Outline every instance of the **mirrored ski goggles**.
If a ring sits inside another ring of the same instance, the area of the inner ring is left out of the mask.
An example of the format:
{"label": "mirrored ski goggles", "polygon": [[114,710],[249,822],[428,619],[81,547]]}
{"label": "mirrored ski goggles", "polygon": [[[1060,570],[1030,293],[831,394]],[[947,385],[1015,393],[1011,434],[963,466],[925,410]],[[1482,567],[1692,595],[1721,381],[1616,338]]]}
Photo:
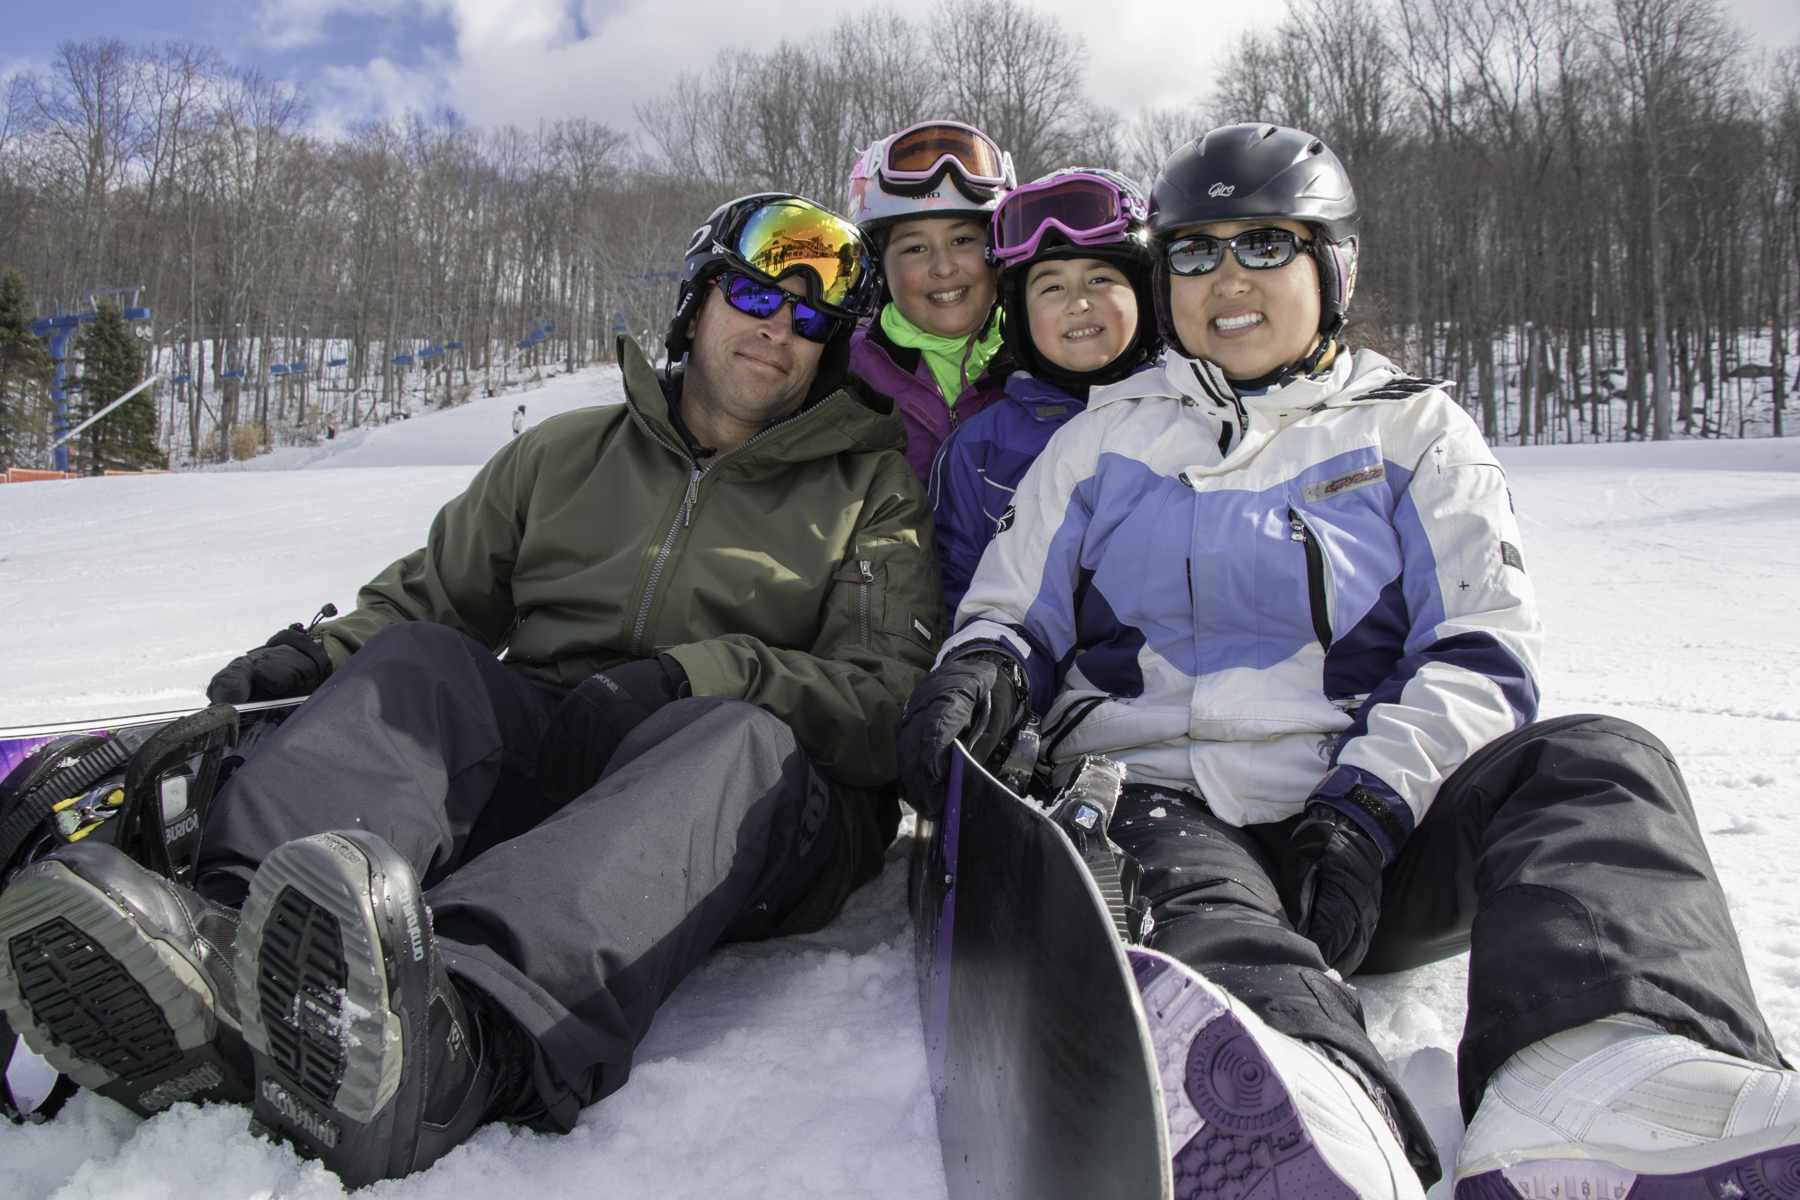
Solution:
{"label": "mirrored ski goggles", "polygon": [[995,189],[1005,186],[1006,178],[1004,157],[996,142],[974,127],[955,121],[934,121],[913,125],[892,136],[888,141],[879,168],[882,181],[890,190],[905,194],[901,189],[909,185],[927,185],[953,166],[966,182],[980,188]]}
{"label": "mirrored ski goggles", "polygon": [[792,304],[791,322],[794,333],[807,340],[820,343],[828,341],[837,327],[839,318],[820,311],[805,302],[805,298],[773,284],[735,273],[727,273],[716,282],[730,307],[744,314],[765,320],[777,314],[784,304]]}
{"label": "mirrored ski goggles", "polygon": [[723,247],[772,280],[802,268],[809,270],[813,278],[807,281],[809,298],[816,304],[844,307],[853,303],[871,268],[864,239],[856,227],[836,214],[805,201],[772,201],[745,219],[734,245]]}
{"label": "mirrored ski goggles", "polygon": [[1204,235],[1179,238],[1168,243],[1165,253],[1169,268],[1175,274],[1186,276],[1204,275],[1217,269],[1228,249],[1240,265],[1249,270],[1265,270],[1283,267],[1294,260],[1302,251],[1310,251],[1314,243],[1288,230],[1277,228],[1259,228],[1243,232],[1230,239],[1221,239]]}
{"label": "mirrored ski goggles", "polygon": [[1027,185],[1009,193],[997,209],[992,224],[994,257],[1004,265],[1012,265],[1036,254],[1046,233],[1055,228],[1075,244],[1090,245],[1113,240],[1128,227],[1129,219],[1118,189],[1097,178],[1079,177]]}

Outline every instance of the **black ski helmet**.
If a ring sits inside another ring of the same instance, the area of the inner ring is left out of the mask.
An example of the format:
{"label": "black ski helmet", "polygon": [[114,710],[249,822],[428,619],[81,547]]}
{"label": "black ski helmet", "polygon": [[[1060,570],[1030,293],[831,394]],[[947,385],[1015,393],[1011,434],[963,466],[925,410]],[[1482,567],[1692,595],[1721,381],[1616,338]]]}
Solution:
{"label": "black ski helmet", "polygon": [[1192,357],[1176,334],[1170,308],[1170,280],[1164,247],[1181,232],[1202,224],[1283,217],[1305,223],[1315,231],[1313,254],[1321,280],[1320,352],[1342,328],[1356,280],[1359,224],[1358,204],[1348,174],[1337,156],[1317,137],[1298,129],[1267,124],[1239,124],[1214,129],[1170,155],[1152,185],[1148,223],[1153,246],[1153,285],[1158,319],[1165,339],[1180,353]]}
{"label": "black ski helmet", "polygon": [[[837,328],[825,346],[807,404],[836,389],[848,365],[850,339],[858,321],[874,314],[881,294],[879,262],[865,236],[830,210],[794,193],[770,192],[745,195],[718,206],[692,235],[686,251],[677,303],[664,337],[670,367],[687,354],[691,345],[688,329],[699,312],[709,284],[728,270],[773,283],[780,277],[797,274],[807,283],[807,303],[839,319]],[[859,279],[839,304],[826,303],[819,295],[821,280],[811,267],[791,268],[774,277],[758,268],[735,249],[750,219],[766,208],[779,205],[817,210],[821,216],[840,223],[854,236],[854,246],[863,263]]]}
{"label": "black ski helmet", "polygon": [[[1096,175],[1120,189],[1134,204],[1125,230],[1113,240],[1096,244],[1078,244],[1054,228],[1045,232],[1038,250],[1029,258],[1004,268],[999,276],[998,293],[1003,339],[1017,367],[1046,382],[1078,396],[1092,386],[1103,386],[1124,378],[1145,363],[1153,362],[1162,349],[1151,285],[1151,259],[1146,222],[1141,218],[1145,199],[1142,187],[1119,172],[1097,168],[1066,168],[1033,182],[1039,185],[1065,175]],[[1125,274],[1138,300],[1138,327],[1123,353],[1105,366],[1090,372],[1074,372],[1058,366],[1039,352],[1030,333],[1025,286],[1032,266],[1047,260],[1097,259],[1117,265]]]}

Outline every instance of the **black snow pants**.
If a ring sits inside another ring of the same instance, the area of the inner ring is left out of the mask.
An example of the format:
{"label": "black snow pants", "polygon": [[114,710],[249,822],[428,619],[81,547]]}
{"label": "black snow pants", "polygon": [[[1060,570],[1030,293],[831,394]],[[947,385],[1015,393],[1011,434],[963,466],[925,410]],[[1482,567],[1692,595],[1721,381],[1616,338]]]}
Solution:
{"label": "black snow pants", "polygon": [[626,738],[594,788],[553,811],[530,783],[539,741],[558,701],[497,661],[480,644],[445,626],[410,621],[382,629],[316,692],[228,782],[209,820],[201,857],[201,890],[221,899],[244,895],[257,863],[286,840],[352,827],[378,833],[408,857],[426,892],[438,944],[450,972],[493,999],[536,1042],[535,1099],[526,1096],[506,1117],[543,1128],[572,1129],[577,1111],[621,1087],[655,1010],[715,944],[821,925],[845,889],[828,885],[838,871],[842,816],[838,797],[783,721],[748,703],[722,698],[684,698],[660,709]]}
{"label": "black snow pants", "polygon": [[[1529,724],[1479,750],[1449,778],[1384,875],[1380,919],[1362,973],[1398,972],[1471,950],[1467,1021],[1458,1056],[1459,1092],[1465,1119],[1472,1117],[1488,1079],[1515,1051],[1552,1034],[1619,1012],[1637,1013],[1717,1050],[1772,1066],[1783,1065],[1773,1037],[1757,1007],[1734,928],[1678,768],[1660,740],[1626,721],[1588,714]],[[1145,867],[1143,890],[1152,903],[1152,945],[1196,968],[1284,1033],[1330,1046],[1355,1061],[1398,1100],[1409,1156],[1424,1175],[1436,1170],[1429,1137],[1366,1033],[1356,992],[1329,975],[1314,943],[1295,933],[1277,893],[1280,863],[1297,817],[1273,824],[1233,828],[1193,797],[1139,785],[1127,788],[1111,827],[1112,837]]]}

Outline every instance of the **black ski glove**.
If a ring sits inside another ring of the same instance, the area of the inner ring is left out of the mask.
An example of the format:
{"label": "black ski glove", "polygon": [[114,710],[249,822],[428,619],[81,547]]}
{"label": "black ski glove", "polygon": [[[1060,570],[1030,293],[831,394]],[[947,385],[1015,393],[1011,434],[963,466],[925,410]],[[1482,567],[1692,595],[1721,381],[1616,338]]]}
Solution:
{"label": "black ski glove", "polygon": [[924,817],[935,818],[943,812],[953,741],[962,736],[975,759],[985,763],[1023,717],[1022,673],[1013,658],[1001,652],[979,652],[950,660],[929,673],[911,695],[898,720],[896,733],[902,787],[907,802]]}
{"label": "black ski glove", "polygon": [[626,736],[658,709],[679,698],[693,694],[685,671],[674,657],[667,654],[622,664],[586,679],[566,696],[547,725],[539,746],[535,777],[539,792],[559,808],[594,785]]}
{"label": "black ski glove", "polygon": [[323,646],[307,634],[300,625],[294,624],[272,636],[264,646],[253,649],[232,661],[212,678],[207,689],[209,704],[236,704],[309,695],[332,673],[330,659]]}
{"label": "black ski glove", "polygon": [[1284,901],[1297,932],[1315,942],[1327,964],[1347,977],[1357,969],[1369,949],[1379,916],[1384,863],[1381,848],[1350,816],[1330,805],[1316,800],[1305,807],[1303,818],[1294,830],[1282,861],[1281,886]]}

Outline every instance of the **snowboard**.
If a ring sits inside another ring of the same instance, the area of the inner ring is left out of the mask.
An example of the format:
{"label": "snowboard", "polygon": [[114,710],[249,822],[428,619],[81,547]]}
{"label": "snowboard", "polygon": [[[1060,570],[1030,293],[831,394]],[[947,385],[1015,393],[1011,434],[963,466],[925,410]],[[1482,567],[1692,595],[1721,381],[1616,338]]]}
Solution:
{"label": "snowboard", "polygon": [[1157,1050],[1116,908],[1068,834],[1037,804],[1014,793],[958,746],[952,762],[946,809],[937,821],[920,820],[915,837],[911,895],[928,1060],[949,1194],[953,1200],[981,1197],[1167,1199],[1173,1197],[1170,1144]]}
{"label": "snowboard", "polygon": [[[140,860],[172,877],[190,876],[209,799],[300,704],[301,698],[247,704],[0,729],[0,887],[17,868],[61,845],[90,838],[134,849]],[[13,1120],[48,1120],[76,1089],[9,1029],[0,1014],[0,1111]]]}

